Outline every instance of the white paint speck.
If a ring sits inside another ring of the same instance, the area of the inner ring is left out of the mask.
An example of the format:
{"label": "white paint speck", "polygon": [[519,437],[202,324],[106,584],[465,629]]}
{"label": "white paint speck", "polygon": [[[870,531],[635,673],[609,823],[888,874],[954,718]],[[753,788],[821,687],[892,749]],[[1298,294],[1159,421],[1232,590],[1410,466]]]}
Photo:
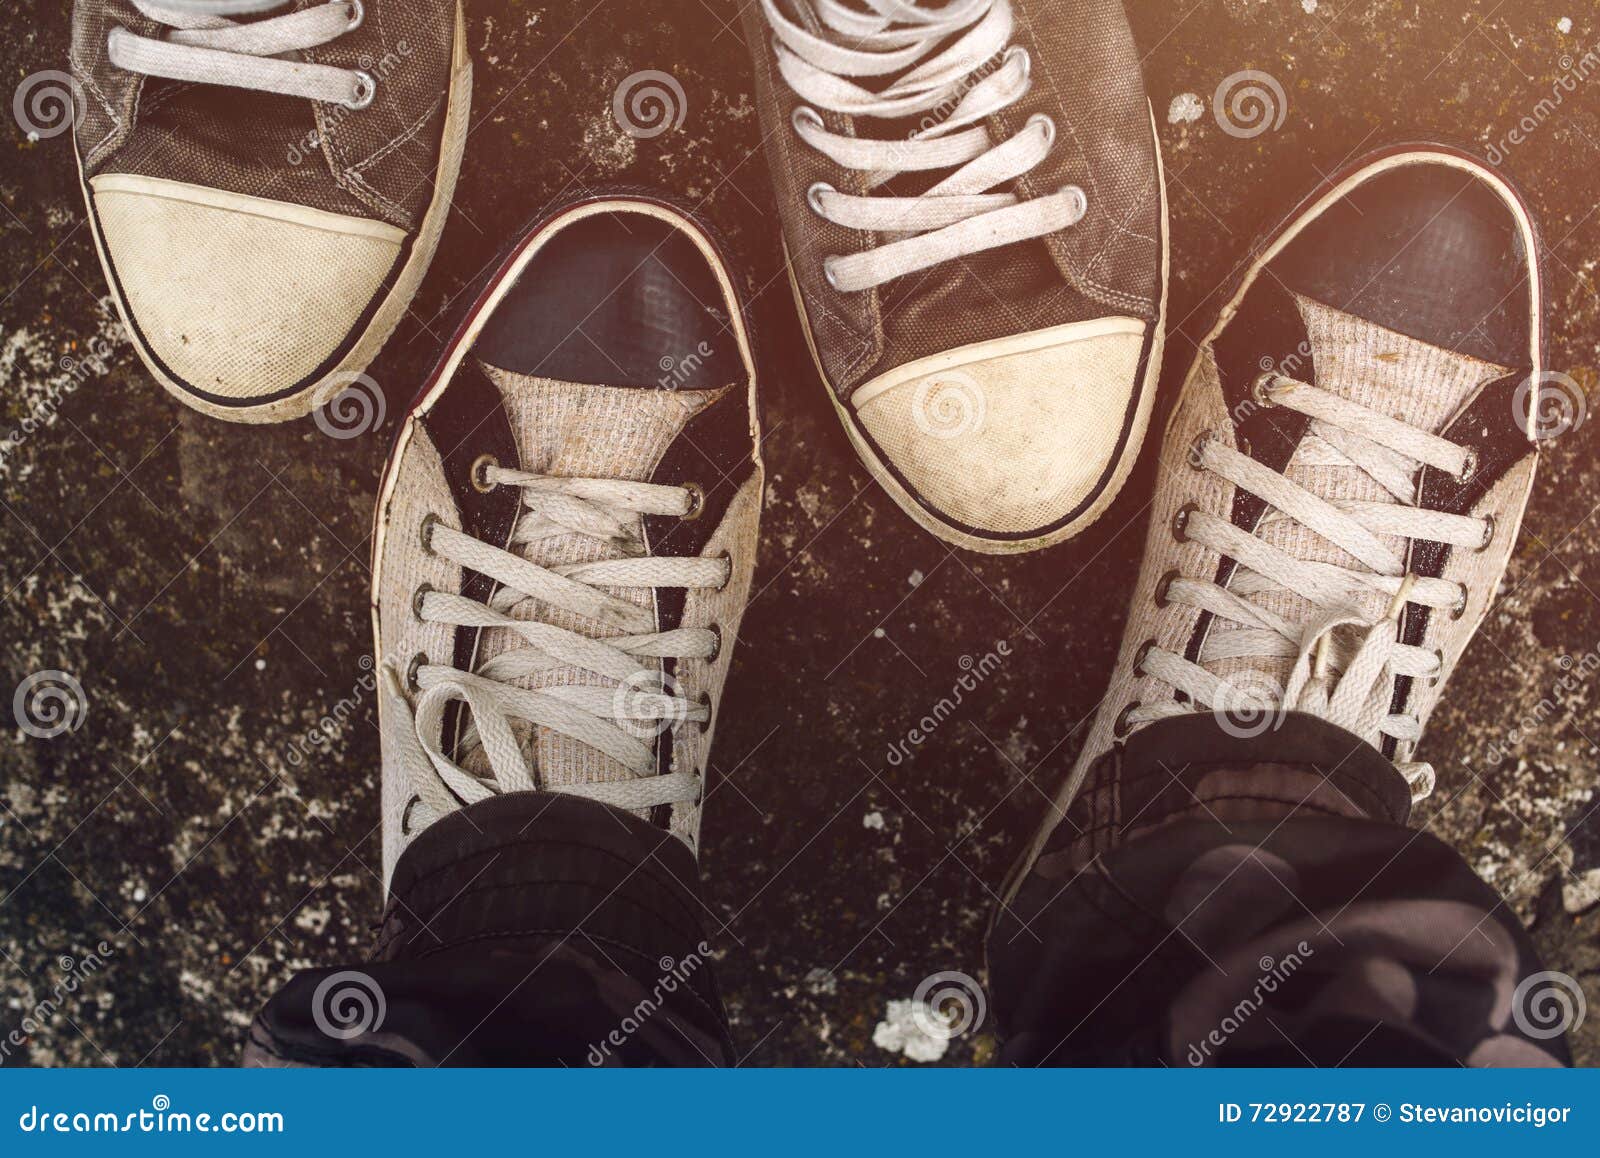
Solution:
{"label": "white paint speck", "polygon": [[1174,97],[1169,107],[1168,118],[1169,124],[1183,124],[1196,122],[1205,114],[1205,104],[1198,95],[1192,92],[1186,92]]}
{"label": "white paint speck", "polygon": [[258,658],[255,662],[254,666],[257,671],[264,671],[267,665],[265,659]]}
{"label": "white paint speck", "polygon": [[913,571],[910,575],[908,581],[913,588],[921,585],[925,578],[924,573],[919,569]]}
{"label": "white paint speck", "polygon": [[1565,35],[1570,34],[1574,26],[1573,20],[1569,17],[1563,17],[1557,23],[1558,31]]}
{"label": "white paint speck", "polygon": [[880,639],[885,638],[886,634],[885,630],[881,627],[873,629],[873,637]]}
{"label": "white paint speck", "polygon": [[890,1000],[888,1004],[885,1018],[874,1028],[873,1041],[875,1045],[892,1053],[901,1053],[914,1062],[934,1062],[940,1060],[948,1049],[949,1037],[929,1032],[930,1028],[937,1028],[938,1015],[922,1003],[910,1000]]}
{"label": "white paint speck", "polygon": [[1304,12],[1308,14],[1313,14],[1318,10],[1319,4],[1318,0],[1302,0],[1301,6]]}
{"label": "white paint speck", "polygon": [[885,827],[884,817],[881,812],[876,810],[866,814],[863,818],[863,828],[881,830]]}

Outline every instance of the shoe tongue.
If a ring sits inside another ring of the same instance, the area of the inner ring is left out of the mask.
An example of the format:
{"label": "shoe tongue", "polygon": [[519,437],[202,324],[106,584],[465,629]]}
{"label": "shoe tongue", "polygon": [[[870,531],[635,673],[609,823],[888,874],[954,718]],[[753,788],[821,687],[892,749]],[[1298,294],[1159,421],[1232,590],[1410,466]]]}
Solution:
{"label": "shoe tongue", "polygon": [[[1421,430],[1441,435],[1483,384],[1510,374],[1510,369],[1435,347],[1304,296],[1295,296],[1309,339],[1315,386]],[[1300,443],[1285,472],[1286,478],[1325,501],[1395,502],[1394,497],[1365,471],[1350,465],[1325,465],[1326,447],[1312,434]],[[1256,532],[1256,537],[1298,559],[1363,571],[1364,564],[1300,523],[1270,514]],[[1293,666],[1293,658],[1248,657],[1222,660],[1209,665],[1215,674],[1257,691],[1281,693]],[[1237,574],[1228,586],[1254,604],[1297,624],[1305,624],[1318,615],[1309,598],[1274,585],[1249,594],[1249,579]],[[1375,592],[1359,609],[1372,622],[1387,612],[1388,600]],[[1388,548],[1405,558],[1407,541],[1397,536],[1378,536]],[[1212,627],[1212,638],[1223,639],[1241,626],[1220,620]]]}
{"label": "shoe tongue", "polygon": [[[510,372],[484,363],[482,368],[501,390],[523,470],[560,477],[649,482],[660,461],[692,417],[726,392],[648,389],[577,384]],[[518,720],[512,726],[537,773],[542,787],[549,789],[632,778],[627,768],[609,756],[561,734]],[[548,567],[622,558],[625,551],[615,542],[573,532],[511,549],[538,566]],[[515,618],[546,623],[598,639],[621,634],[618,630],[536,600],[525,600],[509,612]],[[610,681],[579,668],[559,667],[512,681],[515,686],[532,689],[566,685],[608,686]],[[525,646],[523,638],[506,629],[485,630],[479,644],[478,668],[497,655]],[[647,588],[605,588],[610,595],[652,610],[655,592]],[[469,772],[482,776],[490,770],[484,752],[475,748],[461,763]],[[635,540],[643,542],[643,516],[634,521]]]}

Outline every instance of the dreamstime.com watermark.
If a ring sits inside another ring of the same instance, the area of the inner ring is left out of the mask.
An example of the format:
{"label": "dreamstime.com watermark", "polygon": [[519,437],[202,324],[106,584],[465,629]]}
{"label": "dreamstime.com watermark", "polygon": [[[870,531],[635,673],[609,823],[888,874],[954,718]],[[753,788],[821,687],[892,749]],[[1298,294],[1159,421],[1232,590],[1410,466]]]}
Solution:
{"label": "dreamstime.com watermark", "polygon": [[704,966],[712,948],[702,940],[694,950],[680,960],[664,956],[658,963],[661,972],[652,989],[601,1042],[591,1045],[585,1057],[589,1064],[596,1067],[605,1065],[615,1050],[620,1049],[659,1011],[664,1002],[680,989],[687,986],[692,975]]}
{"label": "dreamstime.com watermark", "polygon": [[382,1028],[387,1012],[386,998],[376,979],[358,970],[344,970],[330,974],[318,983],[312,995],[312,1019],[319,1032],[334,1040],[347,1041]]}
{"label": "dreamstime.com watermark", "polygon": [[984,429],[988,411],[988,392],[973,375],[959,370],[948,370],[931,375],[917,383],[912,393],[912,418],[919,430],[930,437],[942,441],[978,434]]}
{"label": "dreamstime.com watermark", "polygon": [[1228,135],[1242,139],[1251,139],[1281,128],[1287,119],[1288,101],[1284,88],[1274,76],[1258,70],[1244,70],[1224,77],[1213,95],[1213,113],[1218,124]]}
{"label": "dreamstime.com watermark", "polygon": [[363,673],[349,693],[338,701],[315,725],[293,739],[284,752],[285,763],[298,769],[312,753],[323,751],[346,730],[349,723],[376,688],[377,677],[372,656],[362,656],[358,661],[358,666]]}
{"label": "dreamstime.com watermark", "polygon": [[1508,130],[1488,145],[1487,158],[1492,165],[1500,166],[1511,153],[1531,139],[1564,107],[1568,98],[1573,96],[1600,72],[1600,42],[1579,56],[1564,54],[1558,63],[1563,72],[1552,82],[1549,95],[1543,97]]}
{"label": "dreamstime.com watermark", "polygon": [[1184,1060],[1192,1067],[1203,1067],[1266,1003],[1316,952],[1311,945],[1302,939],[1293,950],[1277,960],[1265,955],[1258,963],[1261,973],[1251,992],[1241,999],[1217,1026],[1198,1042],[1190,1044]]}
{"label": "dreamstime.com watermark", "polygon": [[78,992],[87,979],[98,973],[115,953],[114,947],[102,940],[93,951],[78,957],[64,954],[57,960],[58,976],[47,995],[35,1001],[0,1042],[0,1064],[10,1059],[14,1051],[23,1048],[52,1022],[65,1000]]}
{"label": "dreamstime.com watermark", "polygon": [[345,373],[335,377],[320,393],[320,398],[312,414],[313,422],[322,433],[337,440],[347,440],[359,437],[382,426],[387,416],[386,398],[381,386],[367,373]]}
{"label": "dreamstime.com watermark", "polygon": [[1568,974],[1556,971],[1545,971],[1523,978],[1512,995],[1512,1018],[1518,1029],[1534,1040],[1549,1040],[1578,1029],[1585,1021],[1587,1010],[1586,996],[1579,982]]}
{"label": "dreamstime.com watermark", "polygon": [[914,748],[919,747],[935,734],[963,703],[966,695],[973,692],[1011,656],[1012,650],[1009,640],[996,641],[994,648],[976,660],[971,655],[962,655],[957,663],[963,674],[957,678],[948,694],[940,698],[927,713],[899,740],[889,745],[886,757],[888,765],[897,767],[910,757]]}
{"label": "dreamstime.com watermark", "polygon": [[[336,103],[319,103],[317,107],[318,128],[291,144],[287,156],[288,163],[296,167],[311,157],[322,155],[324,141],[334,135],[348,117],[360,115],[363,110]],[[365,52],[358,58],[357,67],[371,78],[374,84],[380,86],[389,80],[402,63],[413,55],[414,50],[408,41],[401,39],[379,58]]]}
{"label": "dreamstime.com watermark", "polygon": [[12,107],[13,117],[31,142],[57,137],[71,130],[87,112],[87,96],[81,83],[69,73],[56,70],[45,70],[28,75],[14,92]]}
{"label": "dreamstime.com watermark", "polygon": [[159,1094],[152,1099],[150,1108],[127,1112],[58,1110],[32,1105],[18,1117],[18,1129],[25,1134],[113,1134],[264,1133],[281,1134],[285,1132],[284,1114],[273,1111],[225,1111],[220,1113],[172,1111],[170,1096]]}
{"label": "dreamstime.com watermark", "polygon": [[1255,739],[1282,726],[1286,714],[1284,706],[1285,688],[1276,680],[1262,672],[1246,671],[1229,676],[1212,707],[1215,720],[1224,733],[1239,739]]}
{"label": "dreamstime.com watermark", "polygon": [[29,675],[15,689],[12,702],[15,721],[25,734],[35,739],[49,740],[79,730],[86,718],[89,706],[88,698],[79,681],[70,673],[58,670],[44,670]]}
{"label": "dreamstime.com watermark", "polygon": [[636,139],[654,138],[682,126],[686,118],[688,109],[686,94],[681,84],[670,74],[657,70],[643,70],[632,74],[623,79],[614,92],[612,106],[614,119],[625,134]]}
{"label": "dreamstime.com watermark", "polygon": [[28,397],[28,409],[21,419],[0,438],[0,471],[4,469],[11,456],[34,434],[53,425],[61,408],[86,382],[106,377],[117,356],[119,340],[125,342],[126,336],[112,298],[106,296],[97,302],[100,321],[97,331],[82,342],[83,350],[80,355],[64,354],[55,363],[56,372],[43,382],[37,397]]}
{"label": "dreamstime.com watermark", "polygon": [[1562,674],[1553,681],[1547,692],[1531,710],[1526,713],[1498,740],[1491,742],[1484,758],[1490,766],[1496,767],[1503,763],[1512,750],[1543,728],[1563,710],[1563,701],[1577,693],[1600,669],[1600,642],[1595,647],[1577,656],[1563,654],[1556,662]]}

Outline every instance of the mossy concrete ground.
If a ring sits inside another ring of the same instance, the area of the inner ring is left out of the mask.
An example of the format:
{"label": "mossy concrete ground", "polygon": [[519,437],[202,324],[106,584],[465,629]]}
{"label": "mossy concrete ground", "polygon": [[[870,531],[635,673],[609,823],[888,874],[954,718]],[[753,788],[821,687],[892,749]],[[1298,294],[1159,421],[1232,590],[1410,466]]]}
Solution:
{"label": "mossy concrete ground", "polygon": [[[69,137],[32,141],[9,119],[0,132],[0,426],[29,431],[0,461],[0,692],[45,669],[76,677],[89,707],[79,730],[51,740],[0,732],[0,1037],[28,1017],[38,1023],[7,1064],[231,1064],[255,1007],[296,968],[359,958],[378,910],[377,754],[366,601],[370,516],[380,469],[403,406],[441,346],[440,319],[512,232],[550,199],[613,181],[658,185],[695,204],[730,237],[763,328],[772,479],[761,567],[714,756],[704,855],[708,904],[726,926],[714,939],[738,1042],[749,1063],[884,1064],[906,1060],[872,1042],[888,1006],[943,969],[980,974],[982,925],[1005,869],[1076,753],[1114,661],[1154,480],[1151,454],[1108,517],[1076,543],[1021,560],[953,553],[906,520],[859,468],[809,366],[788,297],[736,7],[726,1],[468,2],[477,83],[470,150],[441,254],[410,316],[371,372],[387,393],[387,419],[365,437],[335,441],[308,422],[268,428],[231,427],[183,409],[152,383],[100,304],[105,291],[81,203]],[[1600,361],[1600,223],[1593,175],[1600,166],[1600,76],[1579,75],[1600,42],[1600,15],[1576,0],[1401,3],[1396,0],[1129,0],[1167,160],[1173,219],[1172,323],[1165,408],[1215,310],[1215,294],[1257,235],[1341,162],[1387,142],[1438,137],[1501,152],[1543,229],[1554,366],[1592,388]],[[1557,682],[1600,645],[1600,419],[1551,448],[1504,594],[1435,718],[1423,753],[1441,769],[1441,788],[1423,819],[1508,894],[1550,961],[1600,995],[1600,826],[1594,817],[1600,687]],[[0,51],[7,91],[66,61],[69,4],[18,0]],[[627,135],[612,114],[618,83],[647,68],[669,73],[684,91],[683,124],[648,140]],[[1243,69],[1268,73],[1283,90],[1283,124],[1249,139],[1224,132],[1210,109],[1220,82]],[[1011,653],[911,757],[891,764],[886,753],[1000,640]],[[104,941],[106,960],[41,1020],[34,1009]],[[945,1063],[982,1061],[994,1044],[982,1030],[952,1043]],[[1574,1038],[1582,1060],[1600,1059],[1599,1015]]]}

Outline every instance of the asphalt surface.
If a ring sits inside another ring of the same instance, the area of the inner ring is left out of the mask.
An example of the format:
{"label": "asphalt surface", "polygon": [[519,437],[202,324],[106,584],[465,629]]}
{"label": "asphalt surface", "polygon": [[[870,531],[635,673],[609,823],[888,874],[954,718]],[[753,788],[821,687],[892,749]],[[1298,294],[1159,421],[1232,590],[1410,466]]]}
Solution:
{"label": "asphalt surface", "polygon": [[[379,474],[401,410],[441,345],[440,319],[516,227],[552,198],[618,180],[662,187],[697,205],[731,240],[764,331],[772,481],[760,570],[720,728],[703,858],[708,902],[725,924],[716,951],[738,1042],[749,1064],[905,1064],[873,1032],[926,976],[982,969],[982,924],[1006,868],[1075,754],[1113,663],[1153,482],[1152,454],[1104,521],[1074,544],[1016,561],[955,554],[906,520],[857,466],[800,343],[781,261],[736,6],[726,2],[468,2],[478,81],[469,154],[441,254],[410,316],[371,372],[388,394],[386,421],[362,438],[331,440],[309,421],[275,428],[231,427],[183,409],[153,385],[99,302],[105,291],[80,199],[69,135],[32,141],[11,116],[0,119],[0,429],[27,429],[0,459],[0,693],[45,670],[72,675],[88,707],[78,730],[47,740],[0,728],[0,1035],[31,1025],[4,1065],[230,1065],[252,1012],[296,968],[360,959],[378,911],[377,734],[368,674],[368,527]],[[1392,141],[1439,138],[1498,152],[1535,209],[1546,247],[1552,364],[1592,391],[1600,364],[1600,220],[1592,175],[1600,164],[1600,77],[1581,62],[1600,47],[1600,13],[1576,0],[1401,3],[1396,0],[1129,0],[1168,164],[1174,231],[1172,321],[1163,409],[1211,320],[1215,294],[1256,236],[1342,161]],[[1552,447],[1502,599],[1469,654],[1424,744],[1442,785],[1421,819],[1507,894],[1554,968],[1600,996],[1600,821],[1594,816],[1600,693],[1590,677],[1568,691],[1556,682],[1600,646],[1600,421],[1590,421]],[[65,62],[69,4],[19,0],[0,46],[7,91]],[[667,72],[685,93],[681,126],[646,140],[627,135],[612,114],[618,84],[643,69]],[[1282,124],[1251,138],[1223,132],[1211,102],[1223,79],[1247,69],[1268,73],[1283,91]],[[964,671],[1004,640],[1012,653],[909,760],[886,756]],[[984,1026],[950,1044],[943,1063],[983,1061],[994,1041]],[[1580,1061],[1600,1060],[1600,1014],[1573,1035]],[[69,977],[77,981],[45,1014],[38,1007]],[[305,739],[326,718],[332,738]]]}

